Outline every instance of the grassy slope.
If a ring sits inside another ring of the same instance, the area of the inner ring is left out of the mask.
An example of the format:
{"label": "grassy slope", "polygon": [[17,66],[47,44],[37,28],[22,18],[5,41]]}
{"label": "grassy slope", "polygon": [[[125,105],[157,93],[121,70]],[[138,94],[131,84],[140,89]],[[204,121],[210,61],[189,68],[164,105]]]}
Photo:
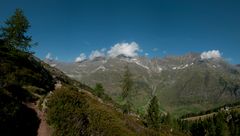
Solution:
{"label": "grassy slope", "polygon": [[185,135],[176,130],[170,132],[171,126],[163,125],[160,133],[150,129],[146,128],[143,123],[138,117],[130,115],[125,115],[120,111],[111,105],[106,104],[90,93],[85,91],[79,91],[75,88],[62,87],[61,89],[55,90],[52,96],[50,96],[48,104],[48,121],[55,129],[54,135],[85,135],[102,136],[100,135],[109,136],[139,136],[152,135],[150,136],[159,135]]}

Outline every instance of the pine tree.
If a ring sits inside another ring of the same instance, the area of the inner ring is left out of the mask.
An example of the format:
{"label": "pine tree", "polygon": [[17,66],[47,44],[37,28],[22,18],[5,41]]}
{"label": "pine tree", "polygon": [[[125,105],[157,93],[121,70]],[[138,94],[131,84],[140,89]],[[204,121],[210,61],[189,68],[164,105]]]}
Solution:
{"label": "pine tree", "polygon": [[29,21],[27,19],[24,15],[23,11],[20,9],[16,9],[15,13],[10,18],[6,20],[5,25],[5,27],[1,27],[1,30],[2,32],[0,36],[4,41],[7,46],[11,48],[16,48],[24,51],[28,51],[28,49],[32,46],[31,44],[31,40],[32,42],[31,36],[25,36],[25,34],[30,27]]}
{"label": "pine tree", "polygon": [[103,84],[97,83],[95,86],[94,90],[97,96],[99,97],[103,96],[104,93],[104,89],[102,85]]}
{"label": "pine tree", "polygon": [[124,76],[122,82],[122,97],[123,99],[127,99],[129,96],[129,94],[132,88],[133,83],[131,77],[132,76],[128,67],[127,65],[125,68]]}
{"label": "pine tree", "polygon": [[129,96],[130,97],[129,95],[132,89],[133,83],[131,76],[132,76],[130,71],[127,65],[125,68],[125,70],[122,82],[122,98],[125,102],[123,106],[123,112],[125,113],[129,113],[131,109],[131,104]]}
{"label": "pine tree", "polygon": [[156,96],[154,96],[151,100],[149,106],[147,110],[147,121],[148,127],[158,130],[160,127],[160,113],[158,100]]}

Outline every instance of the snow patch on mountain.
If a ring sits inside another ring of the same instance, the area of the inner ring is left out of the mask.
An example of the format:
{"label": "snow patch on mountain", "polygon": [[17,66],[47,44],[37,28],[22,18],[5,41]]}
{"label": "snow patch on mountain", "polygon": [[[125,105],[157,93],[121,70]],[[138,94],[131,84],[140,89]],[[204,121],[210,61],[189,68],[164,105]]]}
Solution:
{"label": "snow patch on mountain", "polygon": [[148,70],[150,70],[150,68],[149,67],[144,65],[139,61],[138,60],[134,62],[136,63],[136,64]]}
{"label": "snow patch on mountain", "polygon": [[188,67],[189,65],[187,63],[186,65],[181,68],[184,69]]}
{"label": "snow patch on mountain", "polygon": [[189,64],[188,64],[177,66],[171,68],[174,70],[181,70],[193,65],[195,64],[193,63]]}
{"label": "snow patch on mountain", "polygon": [[94,73],[100,70],[102,71],[106,71],[107,69],[102,65],[100,66],[91,72],[92,73]]}

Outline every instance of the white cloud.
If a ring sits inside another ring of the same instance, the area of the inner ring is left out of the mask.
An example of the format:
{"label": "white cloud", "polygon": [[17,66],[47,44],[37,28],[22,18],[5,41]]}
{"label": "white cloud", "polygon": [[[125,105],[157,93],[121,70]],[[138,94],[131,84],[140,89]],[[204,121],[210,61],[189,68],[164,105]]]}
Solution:
{"label": "white cloud", "polygon": [[116,57],[120,55],[124,55],[128,57],[133,57],[138,56],[138,51],[139,53],[140,49],[137,43],[136,42],[133,42],[129,43],[118,43],[116,44],[107,52],[110,57]]}
{"label": "white cloud", "polygon": [[150,53],[145,53],[145,56],[148,56],[149,54]]}
{"label": "white cloud", "polygon": [[49,60],[53,60],[52,54],[50,53],[48,53],[45,58]]}
{"label": "white cloud", "polygon": [[86,55],[83,53],[82,52],[79,56],[79,58],[78,56],[75,60],[75,62],[81,62],[85,60],[86,60]]}
{"label": "white cloud", "polygon": [[101,49],[101,51],[96,50],[91,52],[90,56],[89,57],[90,60],[92,60],[97,57],[105,57],[105,52],[104,54],[105,49]]}
{"label": "white cloud", "polygon": [[201,54],[201,59],[212,59],[213,58],[214,59],[221,58],[221,54],[220,54],[219,50],[213,50],[209,51],[206,51],[202,53]]}

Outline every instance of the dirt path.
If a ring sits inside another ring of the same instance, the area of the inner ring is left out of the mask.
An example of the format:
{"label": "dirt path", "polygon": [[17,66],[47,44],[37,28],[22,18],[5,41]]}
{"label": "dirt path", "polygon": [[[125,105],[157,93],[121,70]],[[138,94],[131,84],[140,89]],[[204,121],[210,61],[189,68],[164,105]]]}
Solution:
{"label": "dirt path", "polygon": [[[197,116],[189,117],[182,119],[183,120],[192,121],[202,119],[200,120],[204,120],[206,118],[211,117],[218,114],[220,112],[213,112],[211,113]],[[236,106],[234,107],[230,107],[230,109],[226,110],[225,111],[225,112],[236,111],[240,111],[240,106]]]}
{"label": "dirt path", "polygon": [[215,112],[207,114],[204,115],[196,116],[185,118],[182,120],[192,121],[202,119],[200,120],[204,120],[206,118],[211,117],[217,114],[218,113]]}
{"label": "dirt path", "polygon": [[38,135],[36,136],[51,136],[51,132],[52,134],[51,130],[46,121],[45,114],[37,108],[37,106],[33,103],[27,103],[26,106],[32,109],[36,112],[38,117],[40,121],[40,122],[38,130]]}

